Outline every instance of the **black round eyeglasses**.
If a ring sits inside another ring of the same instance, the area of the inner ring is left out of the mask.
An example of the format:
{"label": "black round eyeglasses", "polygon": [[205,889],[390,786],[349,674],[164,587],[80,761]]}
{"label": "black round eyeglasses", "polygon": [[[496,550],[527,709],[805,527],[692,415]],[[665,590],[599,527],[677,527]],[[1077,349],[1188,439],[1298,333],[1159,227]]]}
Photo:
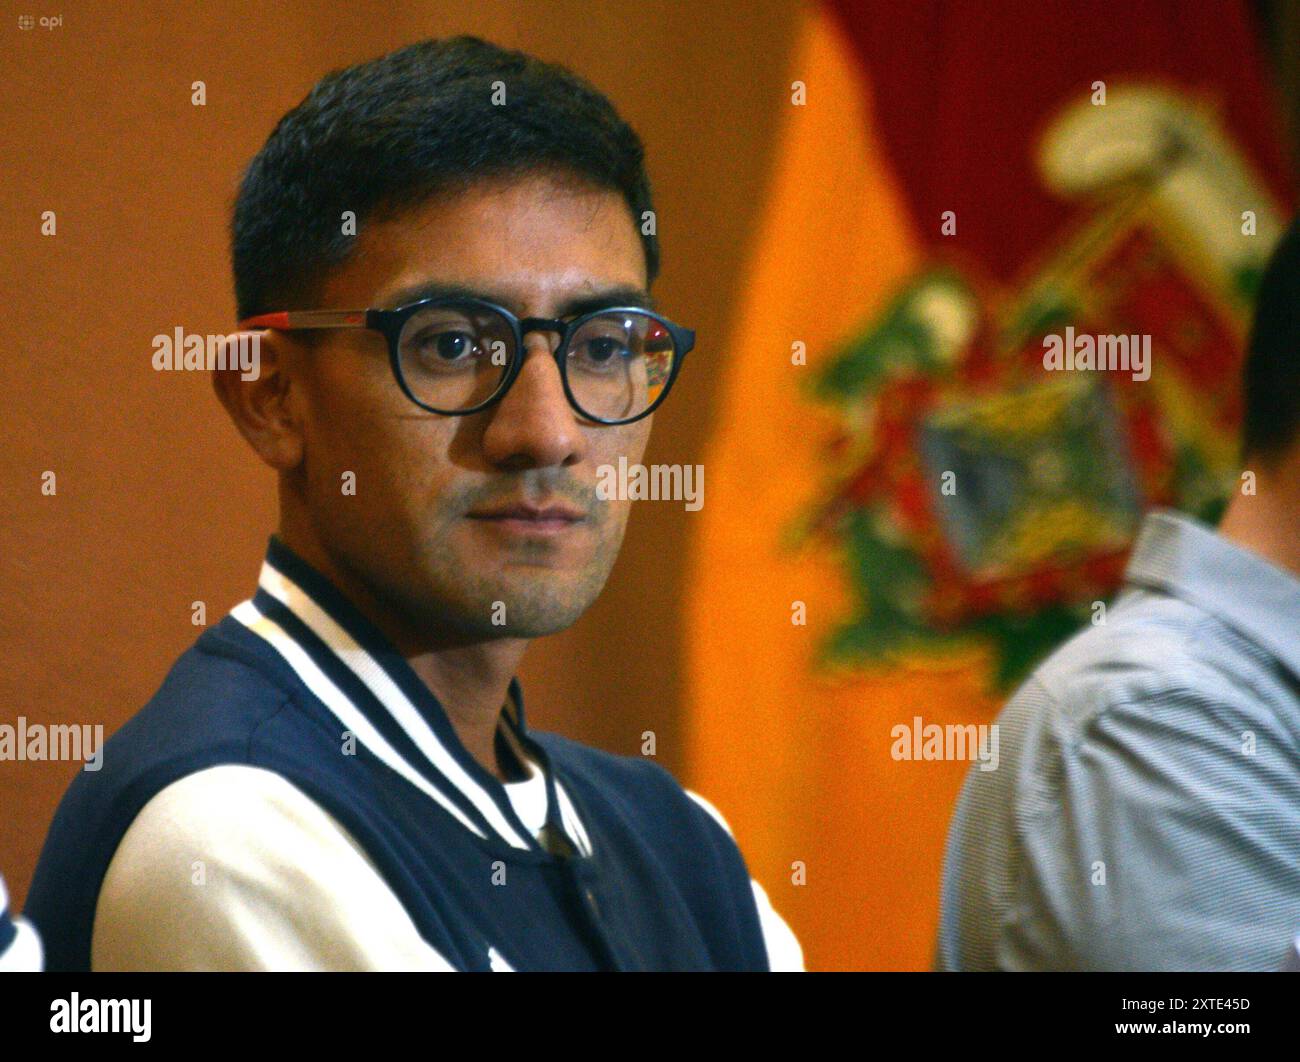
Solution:
{"label": "black round eyeglasses", "polygon": [[603,425],[629,424],[651,414],[663,402],[695,340],[695,332],[643,307],[616,306],[594,310],[569,320],[536,317],[520,319],[500,305],[478,298],[431,298],[393,309],[286,311],[257,315],[240,322],[239,328],[268,328],[277,330],[363,328],[378,331],[387,338],[392,371],[400,388],[411,401],[427,411],[445,415],[467,415],[487,409],[505,395],[523,367],[524,336],[533,331],[555,332],[561,337],[553,353],[569,403],[580,416]]}

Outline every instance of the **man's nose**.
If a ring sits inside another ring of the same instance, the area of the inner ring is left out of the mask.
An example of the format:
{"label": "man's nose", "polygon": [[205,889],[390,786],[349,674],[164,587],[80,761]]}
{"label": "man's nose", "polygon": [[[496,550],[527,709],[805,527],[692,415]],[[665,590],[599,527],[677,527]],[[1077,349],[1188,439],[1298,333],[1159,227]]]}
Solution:
{"label": "man's nose", "polygon": [[555,332],[536,330],[525,335],[522,365],[509,391],[490,413],[490,420],[484,436],[484,450],[494,464],[513,467],[539,467],[574,464],[585,454],[586,439],[575,413],[566,396],[560,370],[553,355],[561,337]]}

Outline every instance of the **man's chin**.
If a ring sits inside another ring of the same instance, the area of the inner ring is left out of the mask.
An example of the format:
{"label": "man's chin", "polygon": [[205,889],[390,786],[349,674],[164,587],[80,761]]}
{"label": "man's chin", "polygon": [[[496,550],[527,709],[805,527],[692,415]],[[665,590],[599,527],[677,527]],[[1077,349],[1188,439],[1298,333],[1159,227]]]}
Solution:
{"label": "man's chin", "polygon": [[[605,582],[605,576],[588,572],[558,571],[544,568],[512,566],[472,580],[460,580],[460,587],[449,583],[447,571],[430,579],[423,600],[435,602],[440,601],[443,624],[449,620],[464,633],[481,638],[537,638],[566,630],[577,622],[597,597]],[[474,570],[467,565],[462,572]]]}
{"label": "man's chin", "polygon": [[569,628],[580,619],[595,598],[591,595],[578,589],[549,587],[540,588],[533,586],[504,588],[487,606],[486,613],[490,618],[493,632],[507,637],[534,638],[558,633]]}

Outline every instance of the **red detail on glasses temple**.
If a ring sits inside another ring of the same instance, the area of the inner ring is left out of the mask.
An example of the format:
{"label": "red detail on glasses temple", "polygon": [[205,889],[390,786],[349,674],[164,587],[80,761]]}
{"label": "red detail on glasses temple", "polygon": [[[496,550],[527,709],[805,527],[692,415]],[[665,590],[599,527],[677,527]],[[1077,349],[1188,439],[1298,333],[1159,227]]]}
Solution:
{"label": "red detail on glasses temple", "polygon": [[278,312],[251,317],[239,322],[238,328],[272,328],[284,330],[289,328],[289,312]]}
{"label": "red detail on glasses temple", "polygon": [[292,330],[298,328],[325,328],[345,326],[364,326],[366,322],[366,311],[343,313],[336,311],[284,311],[250,317],[239,323],[239,328],[267,328],[283,330]]}

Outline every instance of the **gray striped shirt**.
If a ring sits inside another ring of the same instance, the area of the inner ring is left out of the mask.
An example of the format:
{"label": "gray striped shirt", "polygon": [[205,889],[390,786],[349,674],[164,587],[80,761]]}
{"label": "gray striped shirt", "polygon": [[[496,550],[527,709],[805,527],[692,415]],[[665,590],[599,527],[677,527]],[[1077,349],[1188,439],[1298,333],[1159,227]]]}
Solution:
{"label": "gray striped shirt", "polygon": [[1300,581],[1180,513],[1165,510],[1148,515],[1130,560],[1123,590],[1102,622],[1074,636],[1034,672],[999,715],[1001,758],[998,770],[969,772],[951,824],[944,867],[937,963],[940,969],[1278,970],[1300,926]]}

